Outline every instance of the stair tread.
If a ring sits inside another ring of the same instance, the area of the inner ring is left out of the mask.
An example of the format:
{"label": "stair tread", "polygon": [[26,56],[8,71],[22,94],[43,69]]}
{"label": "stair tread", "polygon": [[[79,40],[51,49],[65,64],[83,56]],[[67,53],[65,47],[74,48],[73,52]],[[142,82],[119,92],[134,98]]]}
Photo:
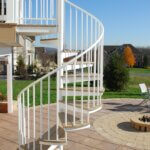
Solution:
{"label": "stair tread", "polygon": [[82,51],[80,50],[63,50],[62,52],[66,53],[70,53],[73,52],[73,53],[77,52],[78,53]]}
{"label": "stair tread", "polygon": [[[83,109],[88,111],[92,111],[97,109],[101,107],[100,105],[95,105],[94,107],[92,100],[90,100],[89,105],[89,109],[88,106],[88,101],[86,100],[87,101],[83,100]],[[75,107],[77,108],[81,108],[82,104],[81,105],[81,100],[76,100],[75,102]],[[71,106],[73,106],[74,105],[73,101],[69,101],[67,104]],[[95,104],[97,101],[97,99],[95,99]],[[64,103],[65,105],[65,101],[61,101]]]}
{"label": "stair tread", "polygon": [[58,40],[58,38],[50,38],[46,39],[42,39],[39,41],[49,41]]}
{"label": "stair tread", "polygon": [[65,144],[66,143],[65,136],[65,131],[60,125],[59,128],[58,132],[59,138],[57,141],[56,134],[56,128],[57,128],[55,124],[50,130],[50,140],[47,139],[48,135],[47,136],[48,132],[45,132],[47,133],[43,135],[42,139],[39,140],[40,144],[46,145],[59,144]]}
{"label": "stair tread", "polygon": [[[86,61],[81,62],[83,61],[78,61],[77,60],[76,65],[81,65],[82,63],[85,64],[94,64],[94,62]],[[68,65],[74,65],[76,63],[74,62],[71,63],[71,64]],[[68,62],[64,62],[64,64],[66,63]]]}
{"label": "stair tread", "polygon": [[[68,87],[67,90],[70,91],[74,91],[74,89],[74,87]],[[88,92],[88,87],[83,87],[83,91],[84,92]],[[81,87],[76,87],[76,90],[75,91],[81,91],[82,89]],[[94,92],[94,87],[90,87],[90,92]],[[104,89],[99,89],[99,92],[104,92]],[[60,90],[66,90],[65,86],[64,88],[60,88]],[[99,87],[95,87],[95,91],[97,92],[98,88]]]}
{"label": "stair tread", "polygon": [[75,125],[71,124],[68,124],[67,127],[64,123],[64,128],[67,129],[73,130],[76,129],[82,128],[89,125],[89,123],[83,123],[85,124],[77,123],[77,121]]}
{"label": "stair tread", "polygon": [[[88,76],[92,77],[96,76],[96,77],[100,74],[95,74],[93,73],[89,75],[88,73],[85,73],[83,74],[84,78],[85,76],[89,77]],[[74,77],[74,74],[69,74],[66,76],[70,77]],[[81,77],[83,75],[79,73],[80,74],[76,74],[76,77]],[[65,75],[64,75],[60,77],[65,77]]]}
{"label": "stair tread", "polygon": [[56,144],[61,145],[59,144],[63,145],[66,144],[66,140],[63,138],[58,139],[60,140],[51,140],[41,139],[39,142],[40,144],[45,145],[56,145],[54,144],[58,145]]}
{"label": "stair tread", "polygon": [[59,112],[59,117],[62,125],[64,129],[69,130],[74,130],[78,129],[83,128],[90,125],[89,123],[85,122],[86,123],[81,123],[80,119],[76,117],[75,126],[73,123],[73,116],[69,114],[67,114],[67,126],[65,123],[65,119],[64,121],[65,115],[65,113],[61,112],[60,114]]}

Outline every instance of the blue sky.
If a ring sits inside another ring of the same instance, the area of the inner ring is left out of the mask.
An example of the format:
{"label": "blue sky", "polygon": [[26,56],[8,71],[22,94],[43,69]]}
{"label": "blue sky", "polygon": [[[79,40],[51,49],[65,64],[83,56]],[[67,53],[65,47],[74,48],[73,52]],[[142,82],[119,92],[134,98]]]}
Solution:
{"label": "blue sky", "polygon": [[87,10],[96,16],[103,22],[105,29],[105,44],[111,45],[127,43],[130,43],[136,46],[146,46],[144,47],[150,46],[150,0],[69,0],[71,1],[83,8]]}

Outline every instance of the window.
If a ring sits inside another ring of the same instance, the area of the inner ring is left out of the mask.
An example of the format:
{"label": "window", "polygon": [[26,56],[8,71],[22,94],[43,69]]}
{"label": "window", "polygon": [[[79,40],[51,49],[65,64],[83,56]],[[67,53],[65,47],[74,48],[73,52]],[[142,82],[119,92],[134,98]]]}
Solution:
{"label": "window", "polygon": [[0,0],[0,15],[2,15],[2,0]]}
{"label": "window", "polygon": [[[8,0],[0,0],[0,15],[6,15],[7,13],[7,9],[6,6],[7,8],[7,4],[6,1]],[[3,1],[3,5],[2,3]],[[2,9],[3,7],[3,11]]]}
{"label": "window", "polygon": [[29,54],[28,56],[28,65],[32,64],[31,63],[31,59]]}
{"label": "window", "polygon": [[6,7],[6,0],[4,0],[4,15],[6,15],[6,10],[7,12]]}

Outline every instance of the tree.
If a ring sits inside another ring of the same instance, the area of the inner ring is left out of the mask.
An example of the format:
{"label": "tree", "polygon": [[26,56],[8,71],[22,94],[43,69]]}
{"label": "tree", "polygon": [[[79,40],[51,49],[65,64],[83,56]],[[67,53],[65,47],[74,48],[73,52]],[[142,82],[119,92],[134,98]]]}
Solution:
{"label": "tree", "polygon": [[143,67],[146,68],[148,67],[148,59],[147,55],[144,55],[143,62]]}
{"label": "tree", "polygon": [[104,81],[105,87],[112,91],[118,91],[122,90],[126,87],[129,80],[129,73],[127,68],[126,68],[124,60],[122,55],[119,55],[118,52],[114,52],[110,57],[110,59],[107,65],[104,70]]}
{"label": "tree", "polygon": [[27,69],[25,64],[24,61],[23,57],[20,55],[19,55],[17,59],[16,73],[16,74],[20,76],[21,79],[23,79],[27,78]]}
{"label": "tree", "polygon": [[129,67],[133,67],[135,65],[136,61],[133,53],[131,48],[128,46],[124,48],[124,58],[126,63]]}

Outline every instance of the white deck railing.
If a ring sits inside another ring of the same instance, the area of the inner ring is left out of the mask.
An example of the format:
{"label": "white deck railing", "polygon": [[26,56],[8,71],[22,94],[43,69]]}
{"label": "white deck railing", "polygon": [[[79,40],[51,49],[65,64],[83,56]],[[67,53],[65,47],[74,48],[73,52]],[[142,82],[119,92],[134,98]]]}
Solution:
{"label": "white deck railing", "polygon": [[20,0],[19,3],[19,21],[20,24],[51,24],[56,24],[57,8],[57,0]]}
{"label": "white deck railing", "polygon": [[[67,128],[68,124],[68,114],[72,116],[72,123],[74,127],[79,124],[84,127],[85,124],[89,124],[89,117],[90,113],[94,112],[100,108],[101,108],[101,98],[103,91],[103,47],[104,29],[102,23],[95,17],[86,11],[66,0],[65,5],[65,19],[64,23],[65,31],[64,38],[65,40],[64,45],[65,45],[64,49],[76,50],[80,50],[80,53],[78,54],[68,62],[60,64],[58,68],[44,76],[22,90],[18,96],[18,100],[19,130],[19,145],[27,145],[28,148],[36,149],[38,139],[42,140],[44,138],[50,141],[52,134],[50,129],[52,128],[55,123],[56,126],[55,133],[56,137],[55,140],[60,141],[59,128],[61,125],[59,113],[63,111],[64,113],[64,123]],[[50,115],[54,112],[54,108],[52,109],[50,105],[52,103],[51,99],[52,89],[51,84],[55,78],[56,80],[56,105],[54,106],[56,111],[56,119],[53,118],[53,125],[51,121],[53,116]],[[71,85],[68,84],[70,75],[72,79]],[[31,21],[34,18],[28,16],[27,18]],[[40,107],[36,107],[38,100]],[[72,69],[70,73],[69,68],[70,65]],[[76,82],[80,79],[80,84]],[[71,101],[69,98],[70,94],[72,99]],[[48,105],[44,106],[46,101]],[[46,115],[46,124],[45,121],[45,113]],[[81,107],[77,107],[78,104]],[[45,133],[48,135],[45,137]],[[27,19],[19,18],[25,20]],[[67,135],[65,138],[67,139]]]}

